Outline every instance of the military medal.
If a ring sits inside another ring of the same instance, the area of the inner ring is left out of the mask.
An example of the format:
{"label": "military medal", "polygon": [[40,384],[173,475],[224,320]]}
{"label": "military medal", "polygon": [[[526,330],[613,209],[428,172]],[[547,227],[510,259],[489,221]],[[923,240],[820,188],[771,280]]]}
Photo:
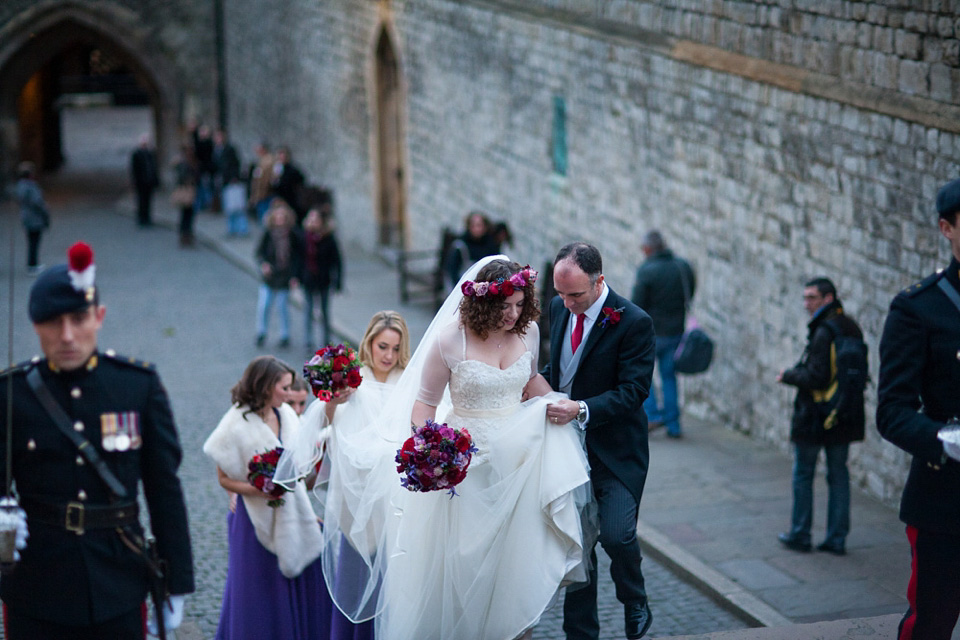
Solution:
{"label": "military medal", "polygon": [[100,415],[101,425],[101,442],[102,446],[105,451],[112,452],[116,450],[117,426],[117,414],[113,413],[108,413]]}

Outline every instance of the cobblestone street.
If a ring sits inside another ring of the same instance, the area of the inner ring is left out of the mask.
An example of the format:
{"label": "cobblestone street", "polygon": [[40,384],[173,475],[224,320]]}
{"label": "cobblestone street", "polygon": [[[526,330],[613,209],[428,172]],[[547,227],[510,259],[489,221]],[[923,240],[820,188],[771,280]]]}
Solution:
{"label": "cobblestone street", "polygon": [[[125,206],[126,171],[115,166],[94,173],[71,169],[43,182],[53,215],[52,225],[41,246],[41,258],[47,265],[62,261],[67,247],[79,238],[91,243],[97,254],[98,280],[107,314],[99,346],[155,362],[171,398],[185,453],[181,473],[187,497],[197,577],[197,592],[187,599],[186,619],[178,638],[211,638],[216,630],[227,557],[225,526],[226,496],[217,484],[214,466],[200,451],[203,442],[229,404],[229,391],[250,359],[263,352],[254,346],[254,319],[257,283],[250,275],[206,248],[179,250],[175,231],[166,227],[138,230]],[[648,558],[644,568],[655,618],[650,636],[657,637],[741,628],[746,624]],[[24,242],[14,206],[7,202],[3,207],[1,246],[9,246],[9,233],[15,233],[14,298],[14,361],[26,359],[40,351],[24,309],[31,281],[23,268]],[[622,607],[615,599],[607,567],[601,564],[601,615],[604,639],[622,638]],[[545,615],[533,636],[539,639],[562,638],[559,604]],[[136,137],[113,121],[111,130],[101,137],[88,130],[85,138],[106,146]],[[81,151],[88,158],[113,158],[114,163],[125,162],[125,155],[114,147]],[[276,354],[294,365],[306,356],[296,347]],[[8,293],[8,261],[3,260],[1,295],[6,304]],[[299,314],[293,314],[293,346],[302,344]],[[159,195],[155,206],[168,206]]]}

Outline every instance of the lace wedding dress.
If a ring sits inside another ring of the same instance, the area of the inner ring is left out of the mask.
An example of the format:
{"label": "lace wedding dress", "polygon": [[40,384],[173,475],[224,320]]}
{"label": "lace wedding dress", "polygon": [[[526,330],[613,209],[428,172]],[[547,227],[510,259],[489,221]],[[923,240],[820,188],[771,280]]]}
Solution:
{"label": "lace wedding dress", "polygon": [[428,371],[449,371],[449,395],[453,408],[438,420],[469,431],[479,451],[474,455],[465,480],[457,487],[457,497],[443,492],[397,494],[394,505],[399,515],[395,545],[388,560],[381,598],[384,607],[377,621],[377,638],[420,640],[512,640],[534,625],[563,585],[584,579],[580,517],[573,492],[588,482],[586,461],[575,427],[553,425],[546,420],[545,410],[549,397],[520,402],[523,388],[534,372],[539,337],[536,325],[531,325],[524,340],[527,348],[515,362],[503,369],[466,358],[466,341],[462,328],[454,325],[439,333],[437,347],[424,365]]}
{"label": "lace wedding dress", "polygon": [[[284,454],[299,469],[312,469],[326,432],[326,453],[320,475],[326,480],[323,564],[328,587],[338,608],[355,623],[376,618],[376,637],[381,640],[512,640],[536,623],[564,585],[586,580],[582,542],[581,510],[590,497],[588,466],[578,432],[573,425],[556,425],[546,421],[546,405],[564,395],[554,393],[522,402],[522,390],[536,370],[539,342],[538,326],[531,324],[523,338],[524,347],[517,359],[503,369],[467,358],[466,339],[459,321],[459,285],[441,308],[397,384],[370,402],[364,391],[365,379],[357,393],[338,409],[333,425],[325,429],[322,407],[311,406],[303,417],[305,441]],[[393,456],[410,433],[410,414],[417,398],[437,407],[437,421],[469,431],[478,449],[455,497],[445,492],[413,493],[402,488]],[[493,256],[476,263],[462,278],[471,280],[488,261],[505,256]]]}

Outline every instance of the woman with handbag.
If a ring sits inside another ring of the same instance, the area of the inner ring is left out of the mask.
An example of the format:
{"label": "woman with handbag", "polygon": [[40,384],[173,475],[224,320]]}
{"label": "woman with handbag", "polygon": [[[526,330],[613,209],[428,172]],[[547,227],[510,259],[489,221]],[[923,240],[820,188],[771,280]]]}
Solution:
{"label": "woman with handbag", "polygon": [[198,178],[198,165],[192,148],[188,145],[181,145],[180,152],[174,167],[176,186],[171,195],[171,203],[179,209],[179,240],[181,248],[194,245],[193,221],[195,212],[196,187]]}

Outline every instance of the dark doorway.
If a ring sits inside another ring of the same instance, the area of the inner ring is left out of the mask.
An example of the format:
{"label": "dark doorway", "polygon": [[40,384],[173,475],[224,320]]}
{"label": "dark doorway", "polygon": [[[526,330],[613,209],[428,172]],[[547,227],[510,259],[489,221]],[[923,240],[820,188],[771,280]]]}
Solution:
{"label": "dark doorway", "polygon": [[376,50],[376,80],[378,128],[378,242],[381,246],[400,249],[404,248],[406,221],[404,175],[404,148],[402,118],[401,80],[396,53],[388,33],[384,28],[379,37]]}

